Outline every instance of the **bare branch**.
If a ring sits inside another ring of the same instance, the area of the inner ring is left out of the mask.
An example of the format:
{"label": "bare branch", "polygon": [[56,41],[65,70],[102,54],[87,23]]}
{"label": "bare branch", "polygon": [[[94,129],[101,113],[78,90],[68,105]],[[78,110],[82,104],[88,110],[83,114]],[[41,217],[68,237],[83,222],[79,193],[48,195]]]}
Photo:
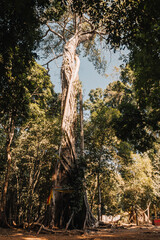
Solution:
{"label": "bare branch", "polygon": [[63,56],[63,54],[59,54],[61,55],[56,56],[48,61],[48,62],[42,65],[43,66],[47,65],[48,64],[58,58]]}
{"label": "bare branch", "polygon": [[46,37],[48,33],[50,30],[48,29],[44,35],[43,34],[42,38]]}
{"label": "bare branch", "polygon": [[51,71],[50,70],[49,65],[49,63],[57,59],[58,58],[63,56],[63,54],[59,54],[61,55],[56,56],[48,61],[48,62],[42,65],[43,66],[47,65],[47,72]]}
{"label": "bare branch", "polygon": [[73,34],[70,30],[66,28],[67,23],[64,24],[66,25],[62,25],[59,21],[58,25],[63,28],[63,32],[64,30],[70,33],[71,34]]}
{"label": "bare branch", "polygon": [[49,30],[50,31],[56,35],[60,38],[65,41],[64,37],[60,34],[52,29],[49,25],[48,23],[45,24],[48,26]]}

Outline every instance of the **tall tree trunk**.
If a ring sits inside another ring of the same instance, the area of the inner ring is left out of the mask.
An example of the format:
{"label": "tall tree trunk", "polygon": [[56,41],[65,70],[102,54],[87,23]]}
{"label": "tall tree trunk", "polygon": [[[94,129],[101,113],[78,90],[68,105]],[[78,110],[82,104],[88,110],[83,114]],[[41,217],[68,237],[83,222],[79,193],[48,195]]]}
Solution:
{"label": "tall tree trunk", "polygon": [[80,101],[80,126],[81,132],[80,130],[81,142],[81,156],[84,157],[84,136],[83,121],[83,100],[82,87],[80,87],[79,97]]}
{"label": "tall tree trunk", "polygon": [[9,181],[11,166],[11,146],[14,135],[14,128],[15,130],[14,122],[11,117],[9,120],[9,126],[10,127],[6,128],[7,138],[6,148],[7,164],[6,170],[4,183],[3,185],[2,194],[0,210],[0,225],[8,225],[7,222],[6,214],[5,209],[6,211],[7,194]]}
{"label": "tall tree trunk", "polygon": [[[76,111],[77,107],[77,102],[76,97],[78,88],[77,87],[78,73],[80,64],[80,60],[76,54],[76,49],[80,42],[84,40],[84,35],[81,40],[79,35],[75,34],[64,46],[62,69],[61,68],[62,90],[62,123],[61,127],[62,131],[62,136],[60,149],[59,154],[59,160],[57,163],[53,177],[53,188],[57,190],[54,193],[54,199],[53,203],[54,213],[53,219],[56,226],[61,227],[66,227],[73,226],[79,228],[83,228],[86,224],[86,219],[94,222],[92,216],[87,216],[87,211],[90,215],[89,207],[87,203],[87,200],[82,181],[84,176],[82,172],[79,167],[77,157],[75,146],[75,135],[76,119],[77,115]],[[57,188],[61,188],[61,192],[58,191]],[[69,188],[69,191],[64,190],[65,188]]]}
{"label": "tall tree trunk", "polygon": [[97,181],[98,179],[97,183],[98,181],[98,221],[102,220],[101,219],[101,194],[100,181],[100,175],[98,170]]}

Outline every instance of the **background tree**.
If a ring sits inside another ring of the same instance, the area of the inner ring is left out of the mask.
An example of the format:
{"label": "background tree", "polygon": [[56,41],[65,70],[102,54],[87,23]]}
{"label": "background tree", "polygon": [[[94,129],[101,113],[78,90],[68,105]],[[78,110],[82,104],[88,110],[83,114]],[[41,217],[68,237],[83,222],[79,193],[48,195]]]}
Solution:
{"label": "background tree", "polygon": [[118,108],[120,112],[119,118],[115,121],[115,128],[118,137],[125,141],[129,142],[134,148],[141,152],[145,152],[148,149],[153,147],[153,144],[156,140],[154,132],[152,126],[148,123],[149,113],[149,109],[144,110],[139,107],[139,103],[137,97],[134,83],[135,79],[134,73],[128,65],[122,70],[121,75],[122,82],[118,81],[119,82],[112,83],[106,88],[105,93],[104,101],[106,101],[106,105],[111,106],[114,108]]}
{"label": "background tree", "polygon": [[158,0],[154,1],[141,1],[140,6],[141,11],[139,11],[138,20],[138,26],[135,27],[133,32],[130,34],[131,38],[128,47],[130,51],[129,58],[128,62],[134,74],[134,79],[133,83],[138,104],[140,110],[143,112],[147,111],[148,112],[147,116],[145,120],[145,124],[150,126],[154,131],[159,130],[159,105],[160,101],[159,96],[160,96],[159,79],[160,75],[159,68],[159,54],[160,48],[159,41],[160,37],[159,32],[159,12],[160,10]]}
{"label": "background tree", "polygon": [[[150,218],[149,209],[150,211],[150,205],[154,198],[155,189],[154,188],[154,182],[152,177],[153,171],[153,169],[151,161],[145,153],[143,156],[137,155],[139,154],[136,154],[132,155],[132,161],[126,167],[127,174],[124,175],[125,181],[123,192],[121,200],[122,208],[125,212],[126,211],[130,212],[130,220],[131,222],[135,220],[138,226],[140,219],[141,216],[141,222],[145,221],[148,222]],[[148,218],[144,217],[148,215]]]}
{"label": "background tree", "polygon": [[[94,202],[94,212],[97,205],[98,220],[101,220],[102,212],[105,212],[103,207],[107,205],[107,209],[115,208],[115,213],[118,208],[113,204],[117,205],[116,201],[112,201],[115,196],[112,195],[114,194],[118,196],[118,183],[118,178],[120,181],[120,175],[116,171],[116,167],[118,163],[119,155],[118,157],[119,141],[117,138],[113,127],[113,123],[115,119],[119,117],[119,113],[118,109],[114,109],[110,107],[105,106],[104,95],[102,89],[98,89],[94,90],[91,90],[90,95],[89,93],[90,98],[85,104],[86,108],[90,110],[90,119],[87,120],[85,124],[85,155],[88,167],[86,173],[89,190],[88,192],[91,205],[93,207]],[[115,191],[110,189],[115,187]],[[108,192],[111,190],[112,194]],[[91,188],[93,188],[91,192]]]}
{"label": "background tree", "polygon": [[47,104],[48,98],[50,98],[53,92],[53,87],[45,70],[45,69],[36,64],[29,73],[23,74],[21,79],[13,78],[11,75],[8,79],[8,84],[6,83],[1,90],[1,96],[0,103],[1,124],[2,128],[5,133],[6,145],[5,153],[6,159],[6,169],[4,183],[2,188],[1,199],[1,216],[3,220],[6,220],[2,216],[5,216],[6,198],[8,186],[11,167],[11,145],[13,141],[14,136],[16,132],[19,132],[22,126],[29,116],[30,112],[30,103],[33,102],[32,107],[36,106],[36,102],[38,101],[42,108]]}
{"label": "background tree", "polygon": [[[136,86],[136,75],[132,69],[127,65],[123,70],[122,68],[121,77],[122,82],[113,83],[108,86],[105,91],[105,100],[107,105],[115,107],[120,111],[120,118],[116,120],[114,127],[115,127],[117,135],[121,140],[126,141],[130,146],[130,150],[137,154],[137,148],[139,152],[144,152],[149,149],[153,151],[155,143],[159,142],[158,138],[157,131],[154,131],[152,124],[149,124],[150,112],[149,106],[145,109],[140,107],[139,99],[137,95]],[[154,186],[159,181],[153,178],[154,173],[153,168],[153,161],[152,161],[144,155],[142,161],[149,161],[148,165],[150,165],[150,177],[148,173],[147,175],[149,184],[147,188],[143,183],[143,178],[146,178],[144,173],[143,177],[139,176],[140,185],[144,192],[144,196],[151,200],[143,200],[143,194],[141,194],[140,199],[137,194],[135,195],[140,200],[136,200],[144,203],[141,205],[142,209],[144,205],[147,209],[147,204],[151,203],[151,201],[153,205],[154,199],[158,196],[158,192]],[[128,156],[122,164],[120,172],[123,178],[128,176],[128,171],[127,169],[129,165],[134,166],[134,158],[131,162],[133,163],[128,162]],[[142,165],[138,165],[137,172],[137,176],[139,175],[138,172],[141,166]],[[138,154],[136,159],[142,159]],[[128,196],[130,200],[133,198],[134,194],[132,196]],[[123,198],[122,202],[125,202],[125,198]],[[134,184],[132,180],[132,187]],[[121,154],[121,150],[119,153]],[[124,159],[122,156],[122,160]],[[143,172],[143,168],[141,171]]]}
{"label": "background tree", "polygon": [[57,158],[58,154],[58,148],[60,140],[60,119],[52,115],[52,118],[46,116],[46,109],[40,109],[39,103],[35,105],[38,107],[31,109],[33,110],[34,118],[32,116],[23,127],[23,131],[19,135],[15,143],[14,149],[12,151],[13,160],[12,171],[12,175],[8,201],[11,201],[11,196],[15,196],[18,201],[12,201],[13,206],[10,204],[11,211],[8,208],[8,212],[11,212],[12,222],[13,220],[17,223],[20,224],[24,222],[32,223],[40,218],[44,217],[47,205],[47,196],[49,196],[50,187],[51,187],[53,168]]}
{"label": "background tree", "polygon": [[[98,176],[96,180],[97,173],[101,175],[101,179],[100,183],[102,194],[101,193],[102,205],[104,205],[103,212],[113,213],[134,210],[135,216],[137,216],[137,224],[140,218],[148,222],[149,216],[150,203],[152,208],[156,198],[159,196],[158,190],[155,186],[160,181],[154,177],[155,172],[153,163],[157,159],[154,155],[152,162],[147,152],[143,155],[138,154],[136,150],[138,145],[134,145],[134,141],[129,139],[128,134],[125,139],[125,142],[118,138],[117,134],[117,130],[119,126],[119,118],[128,108],[128,104],[134,105],[138,107],[137,101],[134,89],[132,83],[133,73],[129,68],[125,70],[129,73],[125,75],[128,83],[123,83],[119,81],[109,84],[104,91],[101,89],[91,90],[89,95],[90,99],[86,101],[85,105],[90,111],[90,118],[86,122],[85,136],[86,142],[86,147],[85,149],[88,166],[88,171],[86,172],[88,188],[89,198],[90,203],[94,210],[94,214],[96,212],[99,200],[98,187]],[[101,166],[99,164],[97,156],[102,155]],[[103,136],[103,148],[99,149],[101,145],[101,139]],[[139,124],[138,120],[135,124]],[[151,152],[155,152],[152,148]],[[149,166],[145,169],[145,165]],[[114,185],[115,191],[112,189]],[[116,115],[111,115],[112,112]],[[123,112],[122,110],[121,106],[123,106]]]}
{"label": "background tree", "polygon": [[[9,175],[11,163],[11,156],[10,152],[11,144],[14,134],[15,125],[17,124],[17,115],[22,118],[18,120],[21,121],[24,117],[23,113],[26,113],[27,99],[26,95],[23,93],[25,92],[24,85],[25,77],[27,69],[30,65],[34,55],[35,57],[34,51],[40,38],[40,29],[39,31],[40,23],[40,14],[48,3],[45,1],[38,1],[34,2],[30,1],[22,1],[21,3],[9,1],[1,1],[0,6],[0,19],[1,23],[0,28],[0,73],[1,71],[0,80],[0,90],[1,88],[0,98],[1,106],[0,110],[1,118],[1,123],[5,129],[7,136],[7,149],[6,155],[8,164],[5,178],[5,182],[4,186],[2,190],[1,207],[1,219],[5,220],[4,214],[6,202],[6,194],[7,192]],[[24,110],[23,108],[23,104],[19,104],[19,107],[17,107],[17,101],[19,97],[19,102],[24,103]],[[21,114],[20,112],[24,112]]]}
{"label": "background tree", "polygon": [[40,18],[45,8],[49,5],[49,1],[39,0],[35,2],[23,0],[21,3],[8,0],[6,1],[2,0],[0,4],[0,17],[1,21],[0,30],[0,36],[1,40],[0,47],[0,53],[1,59],[0,63],[1,75],[1,83],[5,84],[5,80],[9,77],[7,75],[9,69],[12,65],[12,73],[13,77],[18,75],[24,72],[24,69],[28,66],[35,55],[35,50],[38,44],[41,37],[41,33],[40,28],[41,20]]}

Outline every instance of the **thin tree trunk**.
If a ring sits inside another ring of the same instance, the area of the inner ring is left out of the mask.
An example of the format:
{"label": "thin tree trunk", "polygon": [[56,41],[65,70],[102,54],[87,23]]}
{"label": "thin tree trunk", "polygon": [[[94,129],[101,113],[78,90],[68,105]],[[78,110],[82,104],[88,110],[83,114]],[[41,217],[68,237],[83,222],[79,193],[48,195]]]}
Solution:
{"label": "thin tree trunk", "polygon": [[102,220],[101,219],[101,195],[100,182],[100,175],[98,170],[97,181],[98,179],[98,221]]}
{"label": "thin tree trunk", "polygon": [[7,162],[7,166],[5,176],[5,180],[3,185],[2,194],[1,202],[0,215],[0,224],[3,225],[8,225],[7,222],[6,214],[5,209],[6,211],[7,194],[9,181],[11,166],[11,160],[12,162],[11,155],[11,146],[14,135],[14,130],[15,128],[14,123],[14,122],[10,117],[9,122],[9,126],[6,130],[7,134],[7,141],[6,150]]}
{"label": "thin tree trunk", "polygon": [[83,121],[83,100],[82,87],[80,87],[80,91],[79,95],[80,101],[80,124],[81,132],[80,130],[81,142],[81,156],[84,157],[84,136]]}
{"label": "thin tree trunk", "polygon": [[138,212],[137,208],[135,208],[136,220],[136,225],[138,226],[139,225]]}
{"label": "thin tree trunk", "polygon": [[[28,195],[28,201],[27,218],[27,222],[30,224],[33,220],[33,218],[32,213],[33,209],[32,205],[33,197],[35,190],[36,186],[38,182],[41,170],[41,161],[37,159],[39,159],[38,150],[37,151],[37,155],[36,162],[34,164],[34,168],[33,166],[30,172],[29,188]],[[38,164],[37,166],[37,162],[39,162]]]}
{"label": "thin tree trunk", "polygon": [[148,221],[149,224],[150,218],[150,206],[151,202],[149,202],[147,207],[147,211]]}

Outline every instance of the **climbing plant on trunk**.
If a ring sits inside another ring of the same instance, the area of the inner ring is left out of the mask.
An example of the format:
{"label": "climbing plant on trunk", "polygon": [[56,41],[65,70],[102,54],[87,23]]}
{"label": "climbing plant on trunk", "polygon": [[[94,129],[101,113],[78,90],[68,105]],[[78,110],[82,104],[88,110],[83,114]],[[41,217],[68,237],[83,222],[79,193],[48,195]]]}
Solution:
{"label": "climbing plant on trunk", "polygon": [[[79,194],[83,192],[83,188],[82,184],[83,174],[78,171],[79,166],[78,161],[77,155],[75,147],[75,131],[77,115],[76,112],[77,106],[77,102],[76,98],[78,91],[78,74],[80,63],[79,57],[76,53],[76,50],[80,43],[89,39],[94,36],[94,32],[88,33],[89,32],[84,33],[82,30],[77,28],[72,37],[65,43],[63,53],[63,59],[61,71],[62,91],[62,104],[61,108],[62,114],[62,125],[61,123],[62,136],[59,154],[59,160],[56,167],[55,172],[55,181],[53,182],[55,189],[58,185],[63,188],[67,185],[69,187],[73,188],[73,192],[71,194],[59,193],[57,192],[55,195],[55,224],[64,228],[71,217],[74,219],[74,226],[75,224],[79,227],[83,227],[86,217],[86,211],[90,211],[87,208],[86,202],[84,199],[85,194],[80,197]],[[80,210],[84,213],[80,215],[84,218],[82,219],[77,215],[77,211],[79,208],[75,207],[77,205],[76,201],[79,201],[80,205],[81,205]],[[78,24],[81,18],[74,17]],[[77,185],[73,184],[77,181]],[[81,203],[80,203],[79,198],[81,198]],[[80,179],[78,180],[78,174]],[[74,179],[76,175],[77,179]],[[75,188],[79,187],[79,189]]]}
{"label": "climbing plant on trunk", "polygon": [[[80,61],[77,53],[77,49],[80,45],[82,43],[90,41],[94,39],[97,31],[95,29],[85,16],[67,14],[58,23],[54,25],[48,22],[47,25],[48,29],[47,31],[52,33],[59,38],[59,45],[63,42],[63,58],[61,70],[62,94],[62,106],[61,104],[62,121],[61,125],[62,135],[59,153],[59,157],[53,178],[53,188],[61,187],[63,190],[66,186],[72,189],[70,194],[63,192],[64,193],[55,192],[55,198],[54,205],[55,211],[53,218],[54,224],[60,227],[66,227],[72,218],[73,225],[82,228],[85,224],[94,223],[94,218],[90,215],[90,211],[87,202],[85,191],[83,188],[83,172],[79,171],[79,163],[75,147],[75,131],[77,115],[76,112],[77,106],[78,80],[78,74],[80,65]],[[104,28],[100,26],[98,28],[101,32]],[[78,212],[81,212],[81,219],[80,216]],[[59,57],[55,56],[54,59]],[[48,67],[50,60],[47,64]],[[77,207],[77,203],[79,203]]]}

